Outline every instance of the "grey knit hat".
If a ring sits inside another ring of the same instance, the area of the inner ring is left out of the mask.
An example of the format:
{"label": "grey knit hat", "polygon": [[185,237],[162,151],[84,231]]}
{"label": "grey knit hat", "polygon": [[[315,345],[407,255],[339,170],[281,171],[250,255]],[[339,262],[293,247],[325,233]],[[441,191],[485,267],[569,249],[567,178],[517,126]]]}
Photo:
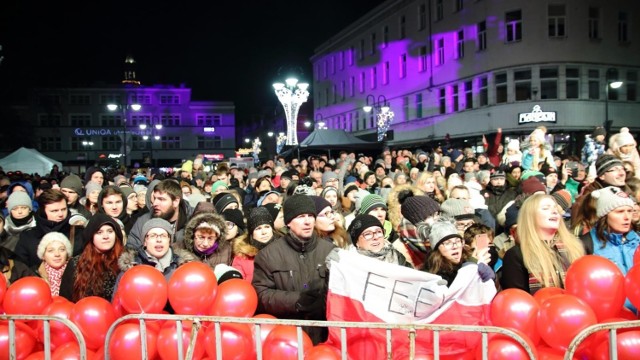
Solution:
{"label": "grey knit hat", "polygon": [[43,236],[38,245],[37,250],[37,254],[38,258],[42,260],[45,252],[48,245],[56,241],[60,242],[64,245],[67,252],[67,256],[71,257],[73,251],[69,239],[63,233],[57,232],[50,232]]}
{"label": "grey knit hat", "polygon": [[150,230],[156,228],[160,228],[164,230],[172,237],[174,232],[171,224],[167,221],[161,218],[152,218],[145,222],[142,229],[142,234],[144,238]]}
{"label": "grey knit hat", "polygon": [[460,239],[460,235],[457,230],[453,221],[448,218],[444,217],[439,219],[431,225],[428,238],[431,245],[431,248],[435,250],[441,243],[449,239],[458,237]]}
{"label": "grey knit hat", "polygon": [[459,220],[466,219],[470,219],[474,217],[474,210],[469,201],[465,199],[455,199],[451,198],[442,203],[440,209],[443,215]]}
{"label": "grey knit hat", "polygon": [[102,187],[98,184],[94,182],[90,181],[85,185],[85,195],[89,196],[88,195],[92,192],[95,191],[101,191],[102,189]]}
{"label": "grey knit hat", "polygon": [[595,164],[597,176],[601,176],[605,174],[608,170],[616,166],[623,166],[622,161],[618,158],[612,155],[608,154],[603,154],[598,157]]}
{"label": "grey knit hat", "polygon": [[338,175],[336,172],[332,171],[325,171],[322,175],[322,185],[323,187],[326,186],[327,182],[332,180],[333,179],[338,179]]}
{"label": "grey knit hat", "polygon": [[602,189],[592,191],[591,196],[597,200],[596,205],[596,214],[598,218],[605,216],[610,212],[617,208],[625,206],[633,207],[635,204],[628,194],[616,187],[610,186]]}
{"label": "grey knit hat", "polygon": [[7,201],[7,208],[10,212],[14,207],[19,206],[24,206],[28,207],[32,212],[33,208],[33,204],[31,199],[27,193],[22,191],[13,191]]}
{"label": "grey knit hat", "polygon": [[70,189],[80,195],[82,195],[83,191],[82,181],[81,181],[80,177],[74,174],[70,174],[64,178],[60,184],[60,188],[63,189],[65,188]]}

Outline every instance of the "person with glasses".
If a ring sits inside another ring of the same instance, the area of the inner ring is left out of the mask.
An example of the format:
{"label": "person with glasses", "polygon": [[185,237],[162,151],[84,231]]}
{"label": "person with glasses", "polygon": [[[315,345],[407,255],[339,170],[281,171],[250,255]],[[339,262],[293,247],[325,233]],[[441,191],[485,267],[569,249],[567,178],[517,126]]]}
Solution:
{"label": "person with glasses", "polygon": [[379,220],[374,216],[366,214],[362,214],[355,217],[351,223],[348,230],[351,238],[354,249],[360,254],[369,257],[385,262],[408,267],[412,267],[411,265],[401,253],[393,247],[391,243],[385,240],[384,235],[384,230]]}
{"label": "person with glasses", "polygon": [[223,216],[210,212],[202,212],[192,217],[185,226],[184,237],[183,241],[176,244],[176,246],[189,252],[198,260],[208,265],[213,269],[219,264],[231,265],[233,256],[232,250],[230,242],[225,240],[228,231],[227,224]]}
{"label": "person with glasses", "polygon": [[334,209],[329,201],[322,197],[318,196],[310,196],[314,202],[317,214],[315,225],[315,230],[320,237],[331,241],[339,248],[346,249],[349,247],[350,241],[349,236],[346,231],[342,226],[341,217]]}
{"label": "person with glasses", "polygon": [[227,229],[227,234],[225,240],[232,241],[240,236],[244,235],[246,232],[246,228],[243,211],[237,209],[227,209],[222,212],[222,216],[225,218],[225,222]]}
{"label": "person with glasses", "polygon": [[491,259],[487,248],[472,251],[470,247],[465,245],[464,241],[458,230],[453,219],[445,217],[441,217],[432,224],[420,223],[417,228],[419,237],[424,241],[428,241],[432,245],[432,250],[428,256],[423,270],[441,276],[447,283],[449,287],[454,281],[459,270],[467,263],[476,263],[478,267],[478,274],[483,282],[495,279],[495,274],[488,264]]}

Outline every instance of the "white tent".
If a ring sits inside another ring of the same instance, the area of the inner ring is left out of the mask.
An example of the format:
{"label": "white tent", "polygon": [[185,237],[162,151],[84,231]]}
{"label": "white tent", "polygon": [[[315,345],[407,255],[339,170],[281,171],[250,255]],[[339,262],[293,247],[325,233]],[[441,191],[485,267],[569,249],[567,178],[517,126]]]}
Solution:
{"label": "white tent", "polygon": [[62,164],[58,161],[52,159],[45,156],[36,150],[22,147],[15,151],[4,158],[0,159],[0,165],[5,172],[14,171],[20,171],[24,173],[32,174],[37,173],[41,175],[45,175],[49,174],[54,164],[58,166],[62,170]]}

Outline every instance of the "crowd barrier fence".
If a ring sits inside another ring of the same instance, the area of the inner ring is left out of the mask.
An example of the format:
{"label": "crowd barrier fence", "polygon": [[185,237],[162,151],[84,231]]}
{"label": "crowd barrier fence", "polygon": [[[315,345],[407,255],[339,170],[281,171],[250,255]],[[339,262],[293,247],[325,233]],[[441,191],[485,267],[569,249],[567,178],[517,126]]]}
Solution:
{"label": "crowd barrier fence", "polygon": [[610,323],[604,323],[593,325],[584,329],[571,341],[564,358],[566,360],[571,360],[579,347],[590,335],[600,331],[608,331],[609,345],[608,351],[610,360],[617,360],[618,358],[617,347],[615,346],[617,338],[617,330],[622,329],[636,328],[640,329],[640,320],[636,320],[634,321],[629,321]]}

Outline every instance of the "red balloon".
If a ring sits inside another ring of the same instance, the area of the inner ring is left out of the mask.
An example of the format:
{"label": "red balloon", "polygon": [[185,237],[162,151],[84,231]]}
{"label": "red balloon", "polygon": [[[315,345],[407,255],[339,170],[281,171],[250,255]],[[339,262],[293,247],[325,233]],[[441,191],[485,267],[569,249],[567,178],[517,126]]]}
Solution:
{"label": "red balloon", "polygon": [[[53,352],[51,359],[54,360],[78,360],[80,357],[80,349],[77,343],[69,343],[61,346]],[[87,359],[94,359],[95,356],[93,352],[86,350]]]}
{"label": "red balloon", "polygon": [[[640,358],[640,331],[634,330],[618,334],[616,341],[617,354],[619,360],[635,360]],[[602,360],[608,360],[609,342],[607,339],[595,348],[593,359]]]}
{"label": "red balloon", "polygon": [[636,308],[640,308],[640,266],[633,266],[627,273],[624,279],[624,292],[631,302]]}
{"label": "red balloon", "polygon": [[132,314],[147,313],[160,313],[167,303],[168,296],[167,289],[168,287],[167,282],[162,272],[148,265],[139,265],[133,267],[126,271],[122,277],[118,286],[118,290],[121,306],[128,312]]}
{"label": "red balloon", "polygon": [[43,310],[52,302],[51,292],[48,284],[42,278],[36,277],[24,277],[13,283],[7,290],[4,297],[3,304],[4,309],[7,314],[41,315]]}
{"label": "red balloon", "polygon": [[[489,337],[488,346],[488,360],[500,360],[523,359],[530,359],[524,347],[511,337],[500,335],[494,335]],[[537,349],[528,337],[519,331],[515,330],[528,344],[534,355],[534,359],[538,359]],[[481,345],[476,348],[476,360],[483,360],[482,351],[482,347]]]}
{"label": "red balloon", "polygon": [[45,355],[44,351],[38,351],[32,353],[27,357],[23,360],[43,360],[45,359]]}
{"label": "red balloon", "polygon": [[595,314],[586,302],[572,295],[560,295],[547,299],[541,306],[538,314],[537,323],[538,332],[543,340],[552,348],[565,350],[576,335],[586,327],[596,324],[597,320]]}
{"label": "red balloon", "polygon": [[211,315],[216,316],[245,317],[249,317],[253,316],[257,308],[258,301],[256,292],[254,288],[248,281],[241,279],[230,279],[219,285],[216,296],[211,309]]}
{"label": "red balloon", "polygon": [[[141,359],[143,358],[142,353],[141,336],[140,327],[136,324],[126,323],[122,323],[115,328],[110,339],[109,344],[110,359],[118,360]],[[147,359],[153,359],[158,355],[156,346],[157,338],[157,332],[147,327],[146,335],[147,353]]]}
{"label": "red balloon", "polygon": [[0,280],[0,304],[2,304],[7,288],[7,284],[6,279],[3,275]]}
{"label": "red balloon", "polygon": [[[221,352],[223,360],[251,360],[256,358],[254,339],[252,329],[248,324],[220,323],[221,341]],[[206,335],[205,342],[206,353],[210,359],[217,359],[216,344],[215,326],[212,322],[205,331]]]}
{"label": "red balloon", "polygon": [[330,345],[320,344],[308,350],[305,354],[305,360],[341,360],[341,350]]}
{"label": "red balloon", "polygon": [[212,269],[206,264],[199,262],[191,262],[181,266],[174,272],[169,281],[169,301],[176,314],[197,315],[206,315],[212,304],[216,296],[217,286],[217,279]]}
{"label": "red balloon", "polygon": [[[78,342],[72,331],[67,326],[60,322],[56,321],[50,321],[50,342],[52,350],[54,350],[58,347],[69,342]],[[53,316],[59,318],[70,319],[72,310],[74,306],[74,304],[68,301],[54,301],[43,311],[43,315]],[[43,322],[39,322],[38,333],[38,338],[40,342],[44,342],[44,326]]]}
{"label": "red balloon", "polygon": [[625,301],[624,284],[624,276],[615,263],[603,257],[594,255],[588,255],[580,258],[573,263],[568,269],[565,282],[566,292],[568,294],[574,295],[583,300],[592,308],[596,315],[598,321],[617,316]]}
{"label": "red balloon", "polygon": [[539,307],[539,305],[532,295],[520,289],[513,288],[500,291],[494,298],[490,307],[492,324],[496,326],[513,328],[521,331],[529,337],[534,343],[538,343],[539,337],[536,324]]}
{"label": "red balloon", "polygon": [[534,298],[540,305],[549,298],[550,298],[557,295],[561,295],[565,293],[565,290],[557,287],[545,287],[535,292],[533,296]]}
{"label": "red balloon", "polygon": [[304,352],[313,347],[313,344],[309,336],[302,330],[302,337],[303,343],[299,345],[297,337],[297,330],[295,326],[285,326],[281,325],[274,328],[267,337],[263,345],[263,358],[266,359],[293,360],[297,360],[299,350]]}
{"label": "red balloon", "polygon": [[[19,360],[25,359],[34,349],[36,345],[36,339],[31,328],[23,323],[15,322],[15,335],[16,357]],[[2,323],[0,326],[0,359],[9,359],[9,327],[7,323]]]}
{"label": "red balloon", "polygon": [[617,316],[617,317],[622,318],[626,320],[638,320],[638,317],[630,310],[625,307],[623,307]]}
{"label": "red balloon", "polygon": [[[261,344],[264,344],[264,342],[269,334],[277,325],[271,324],[261,324],[260,326],[261,340]],[[252,317],[255,319],[277,319],[276,317],[269,314],[259,314]]]}
{"label": "red balloon", "polygon": [[[175,360],[179,358],[178,353],[178,342],[179,340],[175,321],[166,321],[158,334],[157,343],[157,349],[160,359],[165,360]],[[193,359],[195,360],[202,359],[205,353],[204,340],[205,337],[203,329],[199,329],[196,335]],[[192,327],[192,323],[186,321],[182,323],[182,333],[183,355],[184,357],[187,353],[191,335]]]}
{"label": "red balloon", "polygon": [[541,360],[563,360],[564,358],[564,351],[554,349],[546,345],[541,345],[537,347],[538,359]]}
{"label": "red balloon", "polygon": [[634,253],[633,260],[634,265],[636,264],[640,264],[640,247],[637,247]]}
{"label": "red balloon", "polygon": [[116,319],[116,315],[112,305],[106,300],[100,297],[92,296],[79,300],[73,307],[70,318],[78,327],[81,331],[86,342],[87,348],[91,350],[96,350],[104,345],[106,334],[109,328]]}

